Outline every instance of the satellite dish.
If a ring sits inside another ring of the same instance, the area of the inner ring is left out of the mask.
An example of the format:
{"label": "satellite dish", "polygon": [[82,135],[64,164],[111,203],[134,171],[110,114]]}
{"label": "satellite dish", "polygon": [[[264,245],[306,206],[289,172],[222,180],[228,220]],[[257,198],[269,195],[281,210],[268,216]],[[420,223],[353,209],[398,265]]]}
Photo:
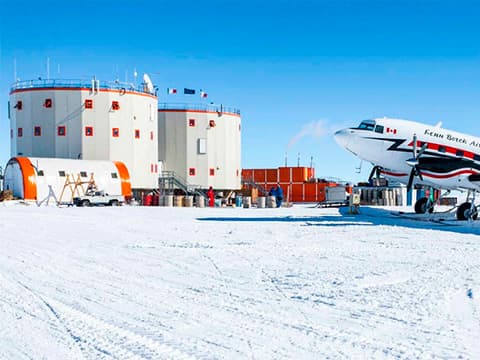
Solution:
{"label": "satellite dish", "polygon": [[145,85],[147,91],[152,94],[154,93],[154,87],[152,82],[149,76],[145,73],[143,76],[143,78]]}

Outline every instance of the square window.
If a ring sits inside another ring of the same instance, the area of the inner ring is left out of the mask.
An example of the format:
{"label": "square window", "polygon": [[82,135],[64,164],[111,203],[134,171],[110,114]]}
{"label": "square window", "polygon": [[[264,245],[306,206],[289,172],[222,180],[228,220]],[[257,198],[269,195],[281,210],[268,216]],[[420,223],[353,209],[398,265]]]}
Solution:
{"label": "square window", "polygon": [[214,120],[209,120],[209,126],[213,128],[214,126],[215,128],[216,124]]}
{"label": "square window", "polygon": [[93,136],[93,127],[91,126],[86,126],[85,129],[85,136]]}
{"label": "square window", "polygon": [[86,99],[85,102],[85,108],[88,109],[92,109],[93,107],[93,100],[91,99]]}
{"label": "square window", "polygon": [[191,127],[195,127],[195,123],[196,123],[195,119],[189,119],[189,126]]}
{"label": "square window", "polygon": [[17,136],[19,137],[23,137],[23,128],[19,127],[17,130]]}
{"label": "square window", "polygon": [[215,174],[215,169],[214,168],[210,168],[209,171],[210,176],[214,176]]}
{"label": "square window", "polygon": [[115,111],[120,109],[120,106],[118,101],[112,101],[112,110],[114,110]]}
{"label": "square window", "polygon": [[60,171],[58,172],[60,177],[65,177],[65,171]]}
{"label": "square window", "polygon": [[115,173],[111,173],[111,177],[114,179],[117,179],[118,177],[117,173],[113,172]]}
{"label": "square window", "polygon": [[34,136],[41,136],[41,127],[39,126],[35,126],[34,129]]}
{"label": "square window", "polygon": [[87,172],[85,171],[81,171],[80,174],[80,176],[86,178],[87,176]]}
{"label": "square window", "polygon": [[43,170],[39,170],[38,169],[37,176],[44,176],[44,171]]}
{"label": "square window", "polygon": [[460,150],[456,150],[456,156],[458,156],[463,157],[464,155],[464,151]]}
{"label": "square window", "polygon": [[375,130],[373,130],[377,133],[379,133],[383,134],[384,130],[384,126],[380,125],[376,125]]}
{"label": "square window", "polygon": [[140,130],[139,129],[135,129],[135,138],[138,139],[140,138]]}
{"label": "square window", "polygon": [[195,168],[189,168],[189,175],[191,176],[195,176],[195,171],[196,173]]}
{"label": "square window", "polygon": [[440,145],[438,149],[439,152],[445,153],[446,151],[446,147],[441,145]]}
{"label": "square window", "polygon": [[21,109],[22,111],[23,105],[23,104],[21,100],[17,101],[17,102],[15,106],[16,109],[20,111]]}
{"label": "square window", "polygon": [[58,126],[57,129],[57,135],[60,136],[66,136],[66,126]]}
{"label": "square window", "polygon": [[51,108],[52,106],[52,99],[48,98],[46,100],[45,98],[44,107],[47,108]]}
{"label": "square window", "polygon": [[112,137],[119,137],[119,128],[112,128]]}

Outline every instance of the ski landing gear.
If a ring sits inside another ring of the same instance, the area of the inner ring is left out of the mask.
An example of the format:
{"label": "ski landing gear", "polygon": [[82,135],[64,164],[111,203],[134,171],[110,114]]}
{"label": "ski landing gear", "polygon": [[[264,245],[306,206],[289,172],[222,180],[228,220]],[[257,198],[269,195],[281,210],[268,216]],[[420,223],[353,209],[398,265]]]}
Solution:
{"label": "ski landing gear", "polygon": [[434,209],[434,204],[429,197],[423,197],[416,201],[414,208],[416,213],[419,214],[432,213]]}
{"label": "ski landing gear", "polygon": [[[478,217],[478,211],[476,206],[475,205],[475,197],[476,193],[474,190],[473,193],[469,191],[466,201],[459,206],[456,213],[457,220],[476,220]],[[470,201],[470,195],[472,195]]]}

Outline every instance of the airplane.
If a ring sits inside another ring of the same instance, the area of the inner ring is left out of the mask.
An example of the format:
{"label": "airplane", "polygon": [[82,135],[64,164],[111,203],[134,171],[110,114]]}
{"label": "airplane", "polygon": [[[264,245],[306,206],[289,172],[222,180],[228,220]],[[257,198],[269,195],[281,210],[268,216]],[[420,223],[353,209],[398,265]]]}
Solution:
{"label": "airplane", "polygon": [[[388,179],[394,179],[406,185],[409,192],[414,185],[430,186],[438,189],[444,189],[448,193],[453,190],[467,191],[467,200],[457,208],[456,216],[458,220],[477,219],[478,215],[475,203],[475,193],[480,190],[480,138],[442,128],[441,122],[434,126],[412,121],[385,117],[366,120],[361,121],[357,127],[348,128],[337,131],[334,136],[337,143],[361,159],[373,163],[373,168],[369,178],[382,174]],[[418,200],[414,207],[416,213],[432,212],[435,204],[428,198],[424,197]]]}

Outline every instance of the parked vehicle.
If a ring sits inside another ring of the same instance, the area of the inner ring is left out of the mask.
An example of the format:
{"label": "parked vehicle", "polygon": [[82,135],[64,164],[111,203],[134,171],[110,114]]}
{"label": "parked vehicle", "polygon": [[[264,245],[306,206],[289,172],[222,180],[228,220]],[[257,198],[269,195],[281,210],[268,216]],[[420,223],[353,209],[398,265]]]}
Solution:
{"label": "parked vehicle", "polygon": [[73,198],[73,201],[76,206],[119,206],[125,203],[125,199],[123,195],[110,195],[103,192],[105,191],[95,191],[93,192],[88,192],[85,195]]}

